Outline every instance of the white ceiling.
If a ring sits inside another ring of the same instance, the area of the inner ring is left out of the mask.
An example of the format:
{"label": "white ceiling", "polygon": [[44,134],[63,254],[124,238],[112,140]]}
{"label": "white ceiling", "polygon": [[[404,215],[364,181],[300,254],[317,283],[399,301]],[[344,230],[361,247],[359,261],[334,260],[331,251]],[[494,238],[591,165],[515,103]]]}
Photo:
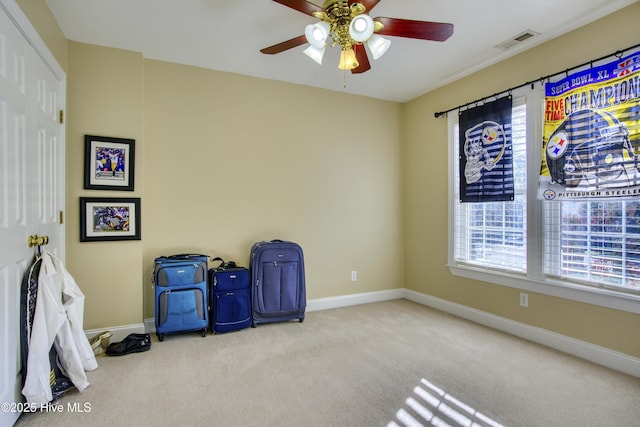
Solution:
{"label": "white ceiling", "polygon": [[[444,43],[395,37],[388,37],[393,42],[387,54],[376,61],[370,59],[372,69],[360,75],[346,74],[337,68],[339,48],[328,49],[321,66],[302,53],[306,44],[275,55],[261,54],[261,49],[303,34],[306,24],[317,22],[314,18],[270,0],[46,0],[65,36],[74,41],[129,50],[143,53],[144,57],[299,84],[398,102],[405,102],[487,66],[579,27],[633,3],[638,0],[382,0],[369,14],[375,16],[454,23],[454,35]],[[526,30],[532,30],[541,34],[506,51],[494,47]],[[324,0],[312,0],[320,7]]]}

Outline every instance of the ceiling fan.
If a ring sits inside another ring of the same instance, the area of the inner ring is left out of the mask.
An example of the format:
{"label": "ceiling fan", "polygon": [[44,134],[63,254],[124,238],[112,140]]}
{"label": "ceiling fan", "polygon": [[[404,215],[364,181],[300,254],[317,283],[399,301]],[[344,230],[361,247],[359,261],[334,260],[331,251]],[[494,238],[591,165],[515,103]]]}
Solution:
{"label": "ceiling fan", "polygon": [[328,0],[320,7],[306,0],[273,0],[278,3],[319,19],[319,23],[307,25],[305,34],[260,50],[265,54],[276,54],[306,43],[311,45],[303,52],[320,64],[326,47],[341,46],[340,62],[338,68],[356,73],[367,72],[371,67],[365,47],[365,43],[374,59],[381,57],[388,49],[391,42],[381,36],[383,35],[437,41],[446,41],[453,33],[453,24],[382,17],[371,18],[367,13],[378,4],[381,0]]}

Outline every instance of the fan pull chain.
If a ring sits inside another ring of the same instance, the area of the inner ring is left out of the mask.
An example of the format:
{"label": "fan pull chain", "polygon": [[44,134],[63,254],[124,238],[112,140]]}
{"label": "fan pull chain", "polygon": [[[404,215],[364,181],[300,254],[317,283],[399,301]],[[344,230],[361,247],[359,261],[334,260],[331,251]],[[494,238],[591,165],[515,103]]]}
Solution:
{"label": "fan pull chain", "polygon": [[344,75],[343,86],[345,88],[347,88],[347,70],[343,70],[343,77]]}

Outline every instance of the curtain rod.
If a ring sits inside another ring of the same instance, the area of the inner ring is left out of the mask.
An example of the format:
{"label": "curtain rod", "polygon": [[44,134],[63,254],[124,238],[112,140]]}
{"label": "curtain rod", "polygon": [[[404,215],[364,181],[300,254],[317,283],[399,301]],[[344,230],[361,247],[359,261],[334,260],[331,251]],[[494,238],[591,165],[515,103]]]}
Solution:
{"label": "curtain rod", "polygon": [[563,73],[567,74],[571,71],[588,65],[593,66],[593,63],[615,56],[619,58],[627,51],[640,47],[640,43],[604,56],[567,69],[563,71],[558,72],[532,80],[491,95],[480,98],[475,100],[444,111],[434,113],[435,118],[438,118],[452,111],[456,110],[481,102],[483,102],[491,98],[496,98],[500,95],[506,93],[510,93],[514,90],[530,85],[533,88],[534,83],[542,82]]}

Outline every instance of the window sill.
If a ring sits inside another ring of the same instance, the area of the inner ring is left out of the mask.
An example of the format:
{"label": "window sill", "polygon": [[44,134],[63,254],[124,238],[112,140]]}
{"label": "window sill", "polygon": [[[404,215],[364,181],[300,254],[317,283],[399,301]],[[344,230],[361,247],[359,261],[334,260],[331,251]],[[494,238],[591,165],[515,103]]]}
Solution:
{"label": "window sill", "polygon": [[536,280],[520,275],[497,271],[490,271],[467,265],[447,265],[453,275],[471,279],[547,295],[604,307],[636,314],[640,314],[640,296],[629,295],[609,290],[591,288],[566,282],[547,280]]}

